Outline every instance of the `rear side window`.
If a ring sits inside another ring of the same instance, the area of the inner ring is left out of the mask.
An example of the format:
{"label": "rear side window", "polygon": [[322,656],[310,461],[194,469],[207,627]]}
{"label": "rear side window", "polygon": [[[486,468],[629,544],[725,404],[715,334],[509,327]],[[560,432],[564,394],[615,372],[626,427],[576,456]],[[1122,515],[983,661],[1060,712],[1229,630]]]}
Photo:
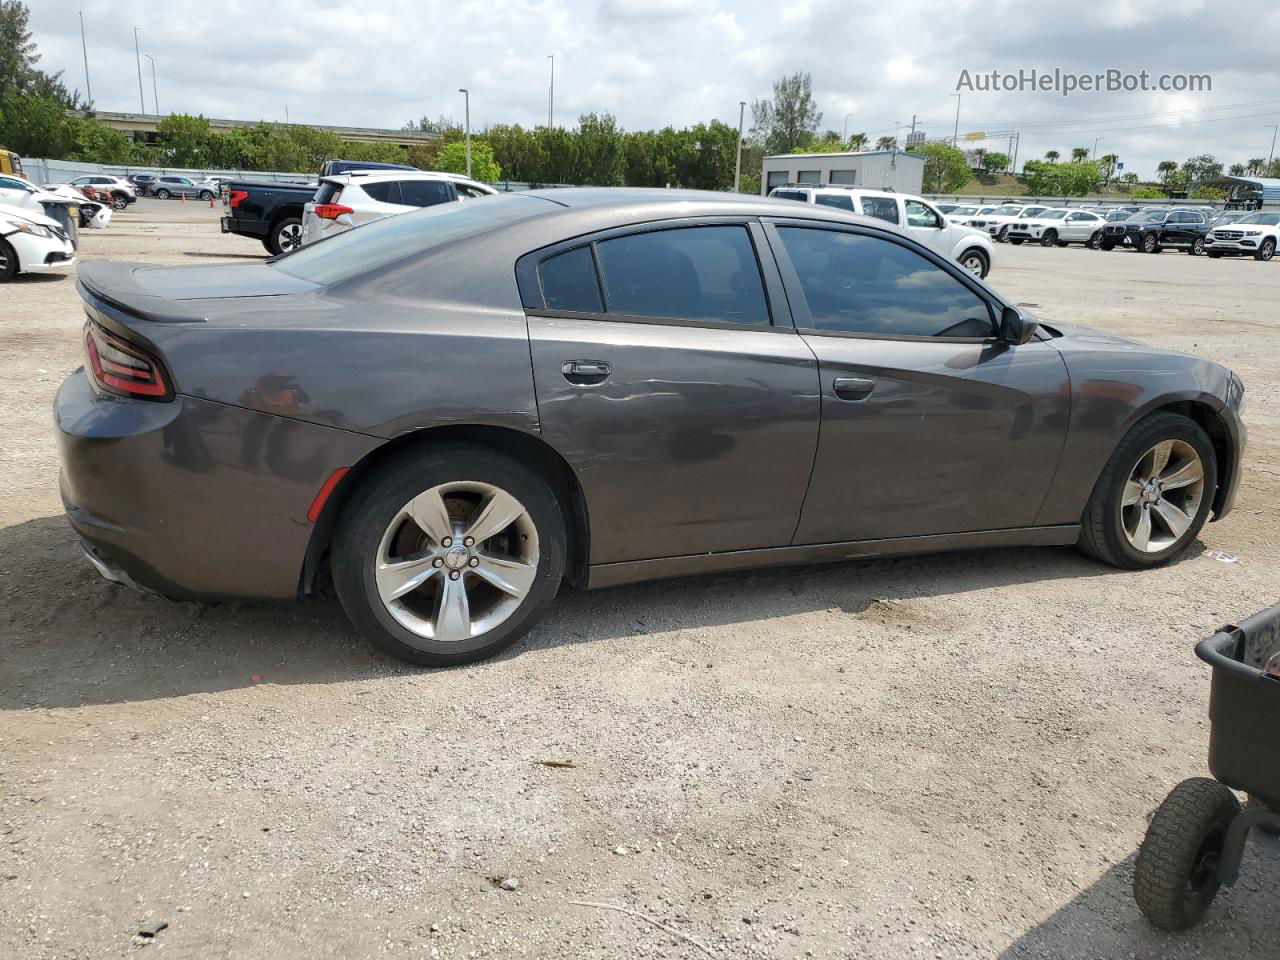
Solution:
{"label": "rear side window", "polygon": [[454,196],[449,184],[442,182],[416,181],[401,181],[399,185],[401,197],[399,202],[405,205],[420,207],[426,207],[452,201]]}
{"label": "rear side window", "polygon": [[329,182],[322,182],[319,187],[313,199],[316,204],[324,204],[336,202],[341,195],[342,187],[337,184]]}
{"label": "rear side window", "polygon": [[818,194],[815,197],[815,203],[819,205],[823,205],[855,213],[853,205],[852,198],[848,196]]}
{"label": "rear side window", "polygon": [[772,198],[796,201],[803,202],[807,202],[808,198],[806,193],[800,191],[778,190],[771,194]]}
{"label": "rear side window", "polygon": [[839,332],[869,335],[959,338],[984,338],[994,335],[993,317],[985,301],[959,280],[907,247],[878,237],[820,229],[781,227],[777,230],[797,274],[815,328],[821,332]]}
{"label": "rear side window", "polygon": [[539,276],[547,309],[594,313],[601,313],[604,309],[601,299],[596,270],[590,246],[575,249],[544,260],[539,267]]}
{"label": "rear side window", "polygon": [[362,183],[363,192],[376,202],[397,204],[401,203],[399,182],[393,181]]}
{"label": "rear side window", "polygon": [[662,317],[767,326],[770,321],[759,268],[747,229],[742,226],[710,226],[669,229],[624,236],[600,242],[598,246],[609,312],[637,316]]}
{"label": "rear side window", "polygon": [[860,200],[863,214],[881,219],[891,223],[898,224],[899,218],[896,200],[886,197],[863,196]]}

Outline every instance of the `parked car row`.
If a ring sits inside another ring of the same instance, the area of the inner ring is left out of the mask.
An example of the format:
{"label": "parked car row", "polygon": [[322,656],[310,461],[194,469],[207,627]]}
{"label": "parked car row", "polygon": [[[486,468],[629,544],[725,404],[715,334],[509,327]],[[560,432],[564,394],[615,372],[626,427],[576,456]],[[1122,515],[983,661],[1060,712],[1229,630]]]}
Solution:
{"label": "parked car row", "polygon": [[301,184],[228,181],[223,186],[222,232],[252,237],[261,241],[270,254],[279,255],[358,226],[425,207],[497,194],[495,188],[453,173],[422,171],[406,165],[327,161],[317,183]]}
{"label": "parked car row", "polygon": [[993,260],[993,247],[990,239],[985,232],[945,216],[941,208],[922,197],[894,192],[833,185],[792,184],[774,188],[769,193],[770,198],[810,203],[874,217],[899,226],[908,234],[940,254],[955,261],[974,276],[985,278],[990,271]]}
{"label": "parked car row", "polygon": [[952,223],[986,231],[995,241],[1016,244],[1035,241],[1044,246],[1066,246],[1074,242],[1105,251],[1123,248],[1145,253],[1157,253],[1168,248],[1198,256],[1248,255],[1261,260],[1271,260],[1280,244],[1279,213],[1217,210],[1209,207],[1138,205],[1119,207],[1051,207],[1037,204],[1023,205],[1008,203],[997,205],[938,204],[939,208]]}

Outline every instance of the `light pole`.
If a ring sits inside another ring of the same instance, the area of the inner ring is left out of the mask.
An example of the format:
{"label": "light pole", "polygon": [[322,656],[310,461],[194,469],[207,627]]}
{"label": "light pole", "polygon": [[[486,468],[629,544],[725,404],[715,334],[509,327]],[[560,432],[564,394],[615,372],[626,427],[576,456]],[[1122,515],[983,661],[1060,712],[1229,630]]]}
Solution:
{"label": "light pole", "polygon": [[848,119],[856,114],[853,113],[849,113],[844,116],[842,139],[846,144],[848,140]]}
{"label": "light pole", "polygon": [[141,113],[145,116],[145,105],[143,91],[142,75],[140,63],[140,51],[138,38],[139,30],[136,26],[133,28],[135,35],[135,53],[137,68],[137,73],[139,86],[140,104]]}
{"label": "light pole", "polygon": [[554,103],[554,55],[547,55],[550,62],[550,79],[548,109],[548,129],[553,129]]}
{"label": "light pole", "polygon": [[93,103],[89,73],[89,68],[87,56],[87,46],[85,38],[85,33],[83,13],[82,10],[79,15],[80,19],[80,26],[82,38],[82,49],[84,61],[88,105],[91,110]]}
{"label": "light pole", "polygon": [[156,58],[148,54],[146,55],[150,62],[153,81],[153,102],[155,107],[155,111],[157,118],[160,114],[158,103],[158,96],[156,78]]}
{"label": "light pole", "polygon": [[1095,138],[1095,139],[1091,153],[1091,159],[1096,161],[1097,157],[1097,153],[1096,153],[1098,142],[1104,137],[1100,136]]}
{"label": "light pole", "polygon": [[1268,158],[1268,166],[1269,168],[1274,157],[1276,142],[1276,138],[1277,132],[1280,132],[1280,125],[1270,125],[1270,127],[1273,131],[1273,137]]}
{"label": "light pole", "polygon": [[736,159],[734,185],[733,189],[735,193],[739,193],[742,152],[743,135],[745,111],[745,101],[740,101],[740,117],[737,144],[737,154]]}
{"label": "light pole", "polygon": [[953,133],[953,148],[957,146],[958,142],[958,127],[960,111],[961,96],[958,92],[950,95],[955,97],[957,101],[954,132]]}
{"label": "light pole", "polygon": [[467,177],[471,177],[472,166],[471,161],[471,138],[469,114],[469,91],[465,88],[459,88],[459,92],[464,94],[465,113],[466,173]]}

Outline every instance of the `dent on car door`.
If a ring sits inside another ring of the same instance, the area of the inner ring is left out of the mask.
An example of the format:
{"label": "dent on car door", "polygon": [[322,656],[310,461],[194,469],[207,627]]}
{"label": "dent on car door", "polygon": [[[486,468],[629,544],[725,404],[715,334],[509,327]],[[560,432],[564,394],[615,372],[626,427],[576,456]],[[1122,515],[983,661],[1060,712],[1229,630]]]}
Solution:
{"label": "dent on car door", "polygon": [[778,221],[765,227],[777,257],[797,326],[818,357],[822,394],[822,426],[818,454],[795,540],[797,544],[852,541],[1032,526],[1054,475],[1063,444],[1070,404],[1070,384],[1064,360],[1049,342],[1037,339],[1014,347],[995,338],[995,313],[986,293],[957,270],[907,242],[867,230],[818,228]]}
{"label": "dent on car door", "polygon": [[771,257],[757,255],[764,243],[758,223],[712,222],[617,233],[523,257],[518,268],[527,316],[542,436],[568,459],[583,486],[591,523],[591,563],[596,564],[790,544],[797,523],[817,443],[819,402],[816,361],[792,326]]}

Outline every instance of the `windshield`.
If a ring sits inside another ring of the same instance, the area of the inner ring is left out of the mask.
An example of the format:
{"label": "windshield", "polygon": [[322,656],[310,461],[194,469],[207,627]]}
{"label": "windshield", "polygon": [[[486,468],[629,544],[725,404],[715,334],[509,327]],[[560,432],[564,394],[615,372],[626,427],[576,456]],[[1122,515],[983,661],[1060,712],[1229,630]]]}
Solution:
{"label": "windshield", "polygon": [[962,207],[957,207],[950,212],[954,215],[970,215],[977,212],[977,208],[970,206],[960,206]]}
{"label": "windshield", "polygon": [[1019,215],[1020,218],[1029,218],[1038,215],[1048,208],[1041,206],[1034,206],[1032,207],[1024,208]]}
{"label": "windshield", "polygon": [[1256,213],[1243,217],[1236,222],[1240,225],[1244,225],[1253,224],[1275,226],[1280,224],[1280,214],[1264,213]]}
{"label": "windshield", "polygon": [[1068,212],[1066,209],[1057,209],[1055,210],[1049,210],[1041,214],[1039,219],[1052,220],[1059,220],[1064,218]]}
{"label": "windshield", "polygon": [[1003,205],[992,211],[993,215],[1006,216],[1016,216],[1023,208],[1016,205]]}
{"label": "windshield", "polygon": [[487,199],[482,203],[447,203],[380,220],[337,235],[299,250],[268,265],[287,274],[322,285],[334,284],[438,247],[557,209],[550,201],[529,195],[508,194]]}
{"label": "windshield", "polygon": [[1134,218],[1137,222],[1162,222],[1166,216],[1166,212],[1160,211],[1155,211],[1139,215]]}
{"label": "windshield", "polygon": [[992,213],[995,208],[987,206],[989,207],[984,207],[979,210],[979,214],[988,214]]}

